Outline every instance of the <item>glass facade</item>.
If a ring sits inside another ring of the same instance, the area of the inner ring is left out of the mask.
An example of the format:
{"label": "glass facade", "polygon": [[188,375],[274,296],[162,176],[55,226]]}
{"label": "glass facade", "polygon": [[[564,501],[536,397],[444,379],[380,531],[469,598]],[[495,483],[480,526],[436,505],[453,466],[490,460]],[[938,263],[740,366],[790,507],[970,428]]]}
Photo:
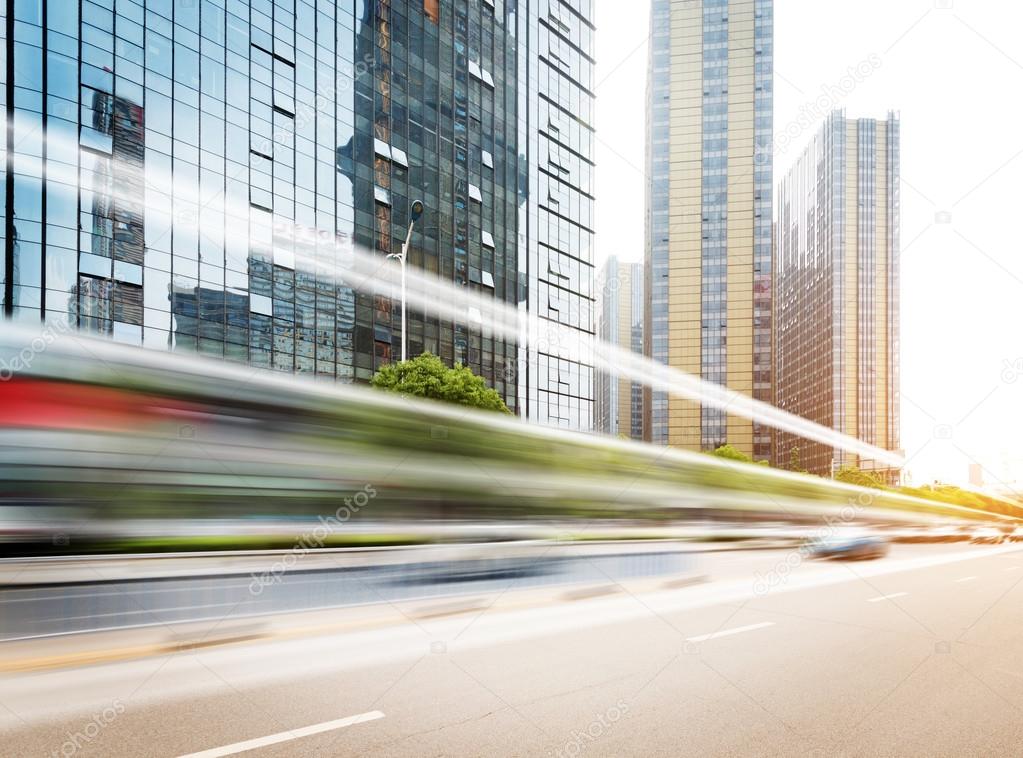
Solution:
{"label": "glass facade", "polygon": [[[728,0],[704,0],[702,22],[703,67],[702,72],[703,93],[701,115],[703,144],[701,214],[702,225],[701,246],[701,375],[704,381],[725,385],[727,378],[726,352],[728,317],[727,268],[728,246],[728,77],[729,71]],[[726,414],[719,409],[704,406],[701,410],[701,448],[712,449],[726,441]]]}
{"label": "glass facade", "polygon": [[[754,155],[753,279],[753,396],[759,400],[773,404],[773,368],[772,275],[774,194],[773,69],[773,0],[756,0],[754,10]],[[773,452],[773,430],[763,425],[753,423],[753,454],[758,459],[769,459]]]}
{"label": "glass facade", "polygon": [[548,322],[588,335],[594,335],[593,198],[593,106],[594,62],[592,57],[594,30],[592,23],[593,0],[544,0],[518,4],[518,40],[536,53],[519,57],[519,103],[520,163],[536,169],[520,174],[518,258],[520,280],[529,283],[520,307],[538,316],[542,325],[530,331],[526,345],[520,345],[519,412],[542,423],[588,430],[593,429],[593,366],[571,350],[558,333],[543,325]]}
{"label": "glass facade", "polygon": [[[647,201],[646,264],[650,296],[646,319],[646,353],[655,360],[770,403],[772,398],[771,351],[771,316],[773,73],[773,0],[654,0],[652,8],[647,121],[647,167],[650,179]],[[647,392],[644,405],[649,441],[708,450],[728,442],[760,460],[771,456],[771,431],[760,425],[656,392]]]}
{"label": "glass facade", "polygon": [[[644,280],[647,297],[644,318],[644,355],[668,364],[669,181],[671,54],[671,0],[652,0],[648,57],[645,166],[648,179],[645,202],[646,211]],[[666,393],[645,387],[643,391],[643,428],[646,440],[659,444],[668,444],[668,398]]]}
{"label": "glass facade", "polygon": [[[622,263],[613,255],[604,265],[598,278],[598,336],[603,341],[638,354],[643,352],[644,289],[643,266],[638,263]],[[642,395],[644,384],[598,370],[596,374],[596,432],[639,440],[643,439]]]}
{"label": "glass facade", "polygon": [[[847,119],[843,111],[833,112],[778,188],[779,210],[775,256],[776,402],[780,408],[885,449],[899,450],[899,169],[900,129],[898,117],[891,113],[886,120]],[[865,468],[877,468],[872,462],[787,433],[777,433],[776,465],[785,466],[797,455],[802,467],[821,476],[846,463]],[[897,472],[881,468],[886,477],[895,482]]]}
{"label": "glass facade", "polygon": [[[544,315],[553,270],[553,286],[580,300],[574,326],[589,327],[592,207],[592,32],[590,1],[517,3],[513,0],[80,0],[14,0],[4,18],[6,146],[3,283],[3,313],[13,319],[65,324],[145,347],[195,352],[264,367],[344,381],[365,380],[400,351],[400,311],[398,299],[357,292],[342,277],[353,247],[383,256],[400,251],[412,199],[423,199],[427,210],[413,232],[408,261],[444,279]],[[506,344],[473,327],[412,310],[407,327],[410,355],[426,350],[473,367],[522,414],[546,420],[560,414],[541,412],[560,405],[580,427],[588,424],[592,380],[581,363],[566,372],[574,381],[541,392],[538,372],[519,370],[522,346]]]}

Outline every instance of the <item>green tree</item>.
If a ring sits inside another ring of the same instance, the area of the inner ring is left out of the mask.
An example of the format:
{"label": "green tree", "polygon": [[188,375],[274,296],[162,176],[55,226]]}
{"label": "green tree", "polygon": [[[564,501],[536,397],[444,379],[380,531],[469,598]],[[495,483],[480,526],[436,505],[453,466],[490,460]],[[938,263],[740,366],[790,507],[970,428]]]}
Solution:
{"label": "green tree", "polygon": [[730,460],[747,463],[756,463],[759,465],[768,465],[767,460],[756,461],[752,458],[730,444],[724,444],[709,453],[712,455]]}
{"label": "green tree", "polygon": [[835,474],[834,478],[837,481],[860,486],[881,489],[887,489],[880,476],[872,472],[864,471],[853,465],[849,464],[843,464]]}
{"label": "green tree", "polygon": [[790,453],[789,470],[797,473],[806,474],[810,473],[806,469],[802,467],[801,460],[800,449],[798,445],[792,447]]}
{"label": "green tree", "polygon": [[481,409],[511,413],[502,398],[494,389],[487,387],[483,379],[472,372],[468,367],[458,364],[453,368],[449,368],[436,356],[430,353],[424,353],[412,359],[383,366],[372,379],[372,387],[419,397],[429,398]]}

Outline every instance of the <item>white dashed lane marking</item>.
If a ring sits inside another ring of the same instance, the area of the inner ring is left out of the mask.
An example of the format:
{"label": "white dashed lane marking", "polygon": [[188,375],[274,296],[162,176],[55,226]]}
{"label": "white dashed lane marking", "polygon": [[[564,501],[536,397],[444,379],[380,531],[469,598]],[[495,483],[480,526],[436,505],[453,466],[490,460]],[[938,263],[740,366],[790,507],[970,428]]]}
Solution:
{"label": "white dashed lane marking", "polygon": [[218,758],[256,749],[262,747],[339,729],[365,722],[383,718],[384,714],[378,710],[295,729],[263,737],[253,739],[182,756],[179,758]]}

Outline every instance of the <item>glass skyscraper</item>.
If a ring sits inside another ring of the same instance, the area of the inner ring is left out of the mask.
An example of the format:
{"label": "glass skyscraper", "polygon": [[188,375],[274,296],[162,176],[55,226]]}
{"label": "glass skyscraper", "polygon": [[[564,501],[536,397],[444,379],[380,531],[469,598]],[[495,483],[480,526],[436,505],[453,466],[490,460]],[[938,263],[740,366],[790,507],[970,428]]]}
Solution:
{"label": "glass skyscraper", "polygon": [[[893,112],[885,120],[847,118],[843,110],[832,112],[779,186],[775,257],[776,405],[782,409],[884,449],[900,449],[899,362],[900,122]],[[797,456],[802,468],[823,476],[845,463],[880,471],[893,482],[898,472],[816,442],[777,431],[776,465],[785,466]]]}
{"label": "glass skyscraper", "polygon": [[[399,352],[400,316],[397,299],[354,291],[341,276],[353,247],[383,256],[400,250],[413,198],[427,205],[412,237],[409,262],[442,278],[584,331],[592,331],[592,0],[188,0],[15,0],[4,5],[4,109],[7,122],[2,306],[6,317],[85,329],[148,348],[185,351],[346,382],[364,380]],[[428,350],[481,373],[519,413],[541,421],[584,427],[592,425],[592,369],[535,343],[505,344],[471,324],[455,324],[412,310],[408,321],[410,355]]]}
{"label": "glass skyscraper", "polygon": [[[643,354],[644,285],[642,264],[621,262],[613,255],[607,260],[598,277],[598,335],[600,339],[625,350]],[[643,385],[627,377],[620,377],[598,370],[596,376],[596,431],[618,437],[622,436],[638,440],[643,439],[642,414]]]}
{"label": "glass skyscraper", "polygon": [[[653,0],[647,100],[647,171],[650,180],[647,199],[646,266],[648,298],[646,318],[646,354],[657,361],[764,401],[771,401],[771,231],[772,218],[773,0]],[[748,420],[657,391],[647,391],[644,399],[645,433],[650,441],[698,450],[729,443],[760,460],[771,455],[771,431]]]}
{"label": "glass skyscraper", "polygon": [[[591,22],[595,0],[530,0],[507,5],[519,21],[511,33],[518,39],[518,143],[520,167],[517,226],[519,279],[527,286],[520,306],[541,319],[590,335],[594,333],[593,201],[594,147],[593,110],[594,63],[592,58],[594,30]],[[518,412],[542,423],[589,430],[593,428],[593,368],[542,327],[529,333],[528,344],[520,346]]]}

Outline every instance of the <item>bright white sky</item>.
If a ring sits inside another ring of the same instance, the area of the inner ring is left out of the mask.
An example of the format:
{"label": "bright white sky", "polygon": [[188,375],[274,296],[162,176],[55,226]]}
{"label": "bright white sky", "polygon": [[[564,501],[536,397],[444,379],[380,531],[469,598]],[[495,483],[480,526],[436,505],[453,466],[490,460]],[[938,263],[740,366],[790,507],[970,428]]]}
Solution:
{"label": "bright white sky", "polygon": [[[984,464],[986,485],[1023,490],[1023,451],[1019,444],[1023,422],[1023,264],[1020,237],[1023,226],[1023,97],[1023,4],[999,0],[775,0],[775,131],[777,135],[829,86],[838,84],[848,69],[876,54],[881,64],[840,102],[850,116],[883,117],[889,108],[900,111],[902,123],[902,433],[912,484],[936,479],[965,484],[970,461]],[[596,0],[597,256],[598,266],[612,253],[625,260],[643,260],[645,86],[649,4],[641,0]],[[816,128],[816,124],[775,159],[775,182],[787,171]]]}

